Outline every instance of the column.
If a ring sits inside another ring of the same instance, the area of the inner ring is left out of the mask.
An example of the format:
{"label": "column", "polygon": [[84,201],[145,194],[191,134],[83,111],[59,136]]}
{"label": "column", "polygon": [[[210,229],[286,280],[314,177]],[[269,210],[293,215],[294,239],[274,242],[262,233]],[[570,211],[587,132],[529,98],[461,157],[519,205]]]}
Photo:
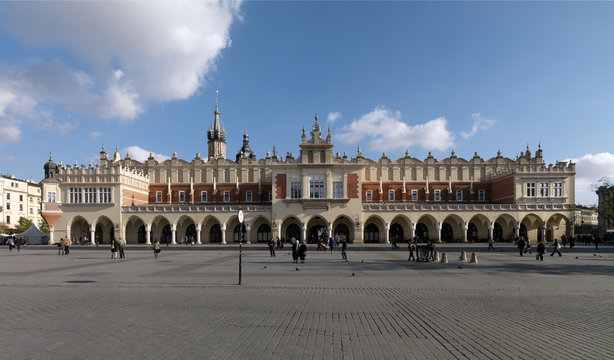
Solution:
{"label": "column", "polygon": [[416,224],[412,222],[410,222],[411,237],[411,241],[413,241],[414,236],[415,238],[416,230]]}
{"label": "column", "polygon": [[467,237],[468,227],[469,223],[465,222],[464,223],[463,230],[464,228],[463,235],[463,242],[467,243],[468,241]]}
{"label": "column", "polygon": [[545,224],[542,224],[541,227],[541,238],[543,242],[547,242],[546,235],[546,228]]}
{"label": "column", "polygon": [[442,224],[443,223],[439,222],[437,224],[438,232],[437,230],[438,236],[437,242],[440,243],[442,242]]}
{"label": "column", "polygon": [[226,239],[226,224],[222,224],[221,228],[222,234],[222,244],[227,244]]}
{"label": "column", "polygon": [[390,238],[389,240],[390,234],[390,224],[391,223],[387,222],[385,224],[385,234],[386,244],[390,244]]}
{"label": "column", "polygon": [[493,239],[494,226],[494,222],[489,221],[488,236],[488,240]]}
{"label": "column", "polygon": [[329,222],[327,227],[328,229],[328,236],[329,238],[333,237],[333,224]]}
{"label": "column", "polygon": [[171,228],[172,232],[172,239],[171,243],[174,244],[176,244],[176,224],[172,224]]}
{"label": "column", "polygon": [[90,230],[90,242],[92,245],[95,244],[95,227],[91,227]]}
{"label": "column", "polygon": [[48,244],[54,244],[54,226],[49,226],[49,240]]}
{"label": "column", "polygon": [[145,227],[146,233],[146,244],[151,244],[151,224],[147,224]]}
{"label": "column", "polygon": [[251,244],[250,240],[251,234],[251,224],[247,223],[245,225],[246,227],[245,240],[247,244]]}
{"label": "column", "polygon": [[332,181],[333,183],[332,175],[330,170],[329,170],[325,172],[327,173],[326,174],[325,187],[326,185],[325,191],[325,195],[327,199],[331,199],[333,196]]}
{"label": "column", "polygon": [[200,223],[196,225],[197,240],[197,244],[202,244],[201,239],[201,225]]}
{"label": "column", "polygon": [[306,234],[307,228],[307,223],[303,222],[302,225],[302,241],[307,241],[307,232]]}
{"label": "column", "polygon": [[518,239],[520,236],[520,223],[517,222],[515,225],[515,235]]}
{"label": "column", "polygon": [[310,190],[309,183],[309,178],[307,172],[303,172],[302,175],[302,192],[303,192],[302,196],[305,200],[306,199],[310,197],[309,190]]}

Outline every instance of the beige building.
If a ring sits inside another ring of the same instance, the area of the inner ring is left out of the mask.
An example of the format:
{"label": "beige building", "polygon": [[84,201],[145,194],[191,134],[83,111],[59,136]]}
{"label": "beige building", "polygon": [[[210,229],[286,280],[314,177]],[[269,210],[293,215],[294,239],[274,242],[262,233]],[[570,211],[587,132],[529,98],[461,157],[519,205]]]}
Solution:
{"label": "beige building", "polygon": [[[105,243],[114,237],[123,237],[130,243],[150,243],[155,240],[177,242],[194,239],[195,243],[221,243],[238,242],[243,232],[247,242],[262,242],[274,237],[312,241],[318,236],[339,236],[355,243],[382,243],[407,240],[416,236],[423,240],[458,242],[469,241],[504,240],[523,235],[533,242],[543,239],[550,240],[563,234],[573,235],[575,163],[544,164],[541,147],[533,155],[529,148],[514,160],[498,154],[486,161],[476,153],[469,159],[458,158],[453,150],[448,158],[437,160],[430,154],[424,161],[413,157],[407,152],[404,157],[394,160],[383,154],[377,161],[365,158],[359,146],[354,156],[335,153],[330,129],[324,135],[316,118],[308,135],[304,131],[297,136],[299,154],[288,153],[282,158],[274,150],[258,160],[249,147],[249,137],[245,133],[243,145],[233,161],[226,158],[226,134],[219,121],[219,111],[216,106],[213,124],[208,133],[208,157],[204,160],[198,152],[192,160],[179,159],[176,153],[168,160],[159,163],[151,156],[143,163],[131,159],[128,153],[123,159],[116,149],[111,161],[104,148],[100,154],[100,163],[95,166],[55,164],[52,160],[45,164],[45,178],[43,182],[43,215],[52,229],[52,242],[62,237],[97,239]],[[243,228],[236,215],[240,209],[246,214]]]}
{"label": "beige building", "polygon": [[18,179],[13,176],[2,176],[1,180],[0,191],[2,202],[0,203],[1,209],[1,221],[14,228],[19,224],[19,219],[23,217],[33,221],[34,224],[39,225],[42,218],[40,215],[40,196],[41,186],[31,181]]}
{"label": "beige building", "polygon": [[40,213],[42,196],[41,195],[41,185],[30,181],[27,184],[27,217],[30,221],[40,229],[43,219]]}

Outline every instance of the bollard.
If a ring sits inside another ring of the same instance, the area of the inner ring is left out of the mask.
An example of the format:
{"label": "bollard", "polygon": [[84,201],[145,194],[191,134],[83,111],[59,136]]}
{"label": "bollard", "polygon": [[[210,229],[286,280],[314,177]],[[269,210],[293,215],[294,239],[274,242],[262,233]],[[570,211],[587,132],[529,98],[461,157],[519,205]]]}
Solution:
{"label": "bollard", "polygon": [[472,253],[471,259],[471,263],[477,264],[478,262],[477,258],[477,254],[475,253],[476,252]]}
{"label": "bollard", "polygon": [[436,262],[440,262],[440,253],[437,251],[435,251],[434,254],[434,260],[432,261]]}
{"label": "bollard", "polygon": [[447,254],[444,252],[442,255],[441,259],[441,263],[447,264],[448,263]]}
{"label": "bollard", "polygon": [[460,261],[464,262],[468,261],[467,260],[466,252],[464,251],[461,252]]}

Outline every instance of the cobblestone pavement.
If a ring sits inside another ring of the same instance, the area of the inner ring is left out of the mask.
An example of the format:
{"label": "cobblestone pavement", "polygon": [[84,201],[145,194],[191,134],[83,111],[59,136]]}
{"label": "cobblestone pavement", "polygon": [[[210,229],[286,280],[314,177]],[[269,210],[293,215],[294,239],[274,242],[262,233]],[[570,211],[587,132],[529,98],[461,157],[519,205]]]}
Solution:
{"label": "cobblestone pavement", "polygon": [[[3,359],[359,359],[610,359],[614,358],[614,254],[612,247],[601,248],[599,254],[584,246],[538,262],[533,255],[521,256],[505,243],[492,252],[484,251],[485,246],[453,245],[439,248],[448,254],[449,264],[407,262],[406,248],[393,251],[383,246],[348,250],[349,262],[342,261],[339,253],[309,251],[306,264],[293,264],[287,249],[277,251],[277,257],[271,258],[264,246],[253,245],[243,248],[243,285],[237,285],[238,253],[237,249],[164,247],[158,260],[147,247],[128,247],[126,259],[111,260],[108,248],[72,248],[70,256],[57,256],[53,248],[39,247],[24,248],[19,253],[0,246],[0,347]],[[478,251],[478,264],[459,262],[460,251]]]}

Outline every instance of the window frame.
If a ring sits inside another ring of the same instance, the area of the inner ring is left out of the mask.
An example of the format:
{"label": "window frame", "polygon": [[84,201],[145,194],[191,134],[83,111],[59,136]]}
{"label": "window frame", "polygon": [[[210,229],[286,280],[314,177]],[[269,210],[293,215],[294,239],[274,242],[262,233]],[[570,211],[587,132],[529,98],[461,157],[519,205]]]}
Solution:
{"label": "window frame", "polygon": [[230,191],[224,191],[223,196],[223,202],[230,202]]}
{"label": "window frame", "polygon": [[366,190],[365,195],[365,201],[372,201],[372,191],[370,190]]}
{"label": "window frame", "polygon": [[163,201],[162,195],[162,191],[156,191],[156,203],[162,203]]}
{"label": "window frame", "polygon": [[435,189],[434,192],[434,201],[441,201],[441,190],[439,189]]}
{"label": "window frame", "polygon": [[178,202],[183,203],[184,203],[186,198],[185,195],[185,190],[184,192],[183,190],[178,192]]}
{"label": "window frame", "polygon": [[201,191],[200,202],[203,203],[207,202],[207,198],[208,196],[207,191]]}
{"label": "window frame", "polygon": [[389,189],[388,194],[388,201],[395,201],[395,190],[391,189]]}
{"label": "window frame", "polygon": [[525,193],[526,197],[535,197],[536,195],[536,183],[534,182],[526,182],[525,185]]}

